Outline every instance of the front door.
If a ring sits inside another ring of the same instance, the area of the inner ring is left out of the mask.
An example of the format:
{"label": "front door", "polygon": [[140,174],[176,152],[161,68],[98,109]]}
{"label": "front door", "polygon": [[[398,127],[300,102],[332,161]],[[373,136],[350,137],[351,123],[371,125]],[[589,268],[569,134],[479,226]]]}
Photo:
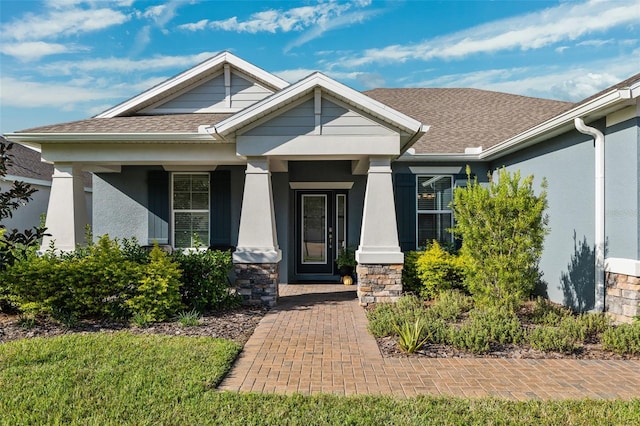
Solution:
{"label": "front door", "polygon": [[336,275],[335,260],[340,249],[346,246],[347,225],[346,206],[347,195],[344,191],[324,190],[312,191],[296,191],[296,274],[301,275]]}

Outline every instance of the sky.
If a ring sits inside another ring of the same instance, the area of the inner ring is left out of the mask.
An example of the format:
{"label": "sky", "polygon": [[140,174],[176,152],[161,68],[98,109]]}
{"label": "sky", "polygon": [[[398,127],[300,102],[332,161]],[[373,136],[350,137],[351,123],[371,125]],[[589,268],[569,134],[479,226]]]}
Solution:
{"label": "sky", "polygon": [[319,1],[113,0],[0,0],[0,134],[38,126],[89,118],[225,50],[292,83],[317,70],[359,91],[379,87],[468,87],[577,102],[640,71],[640,0],[511,1],[327,0]]}

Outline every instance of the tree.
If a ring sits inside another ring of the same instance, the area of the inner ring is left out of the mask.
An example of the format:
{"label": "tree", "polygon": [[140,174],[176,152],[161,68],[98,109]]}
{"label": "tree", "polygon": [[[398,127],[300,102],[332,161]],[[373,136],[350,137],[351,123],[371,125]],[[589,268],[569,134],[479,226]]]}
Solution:
{"label": "tree", "polygon": [[[45,226],[38,226],[22,231],[16,229],[8,230],[2,221],[13,216],[13,212],[30,201],[33,194],[38,190],[23,182],[19,181],[15,181],[9,189],[3,191],[0,187],[0,271],[4,270],[7,266],[12,264],[16,257],[22,255],[31,247],[35,246],[45,234],[46,230]],[[12,156],[11,151],[13,144],[0,141],[0,178],[7,175],[8,168],[12,163]]]}
{"label": "tree", "polygon": [[467,167],[468,187],[456,188],[452,205],[455,218],[454,234],[462,238],[461,252],[468,260],[465,283],[478,302],[497,305],[505,305],[514,310],[532,292],[540,278],[538,267],[543,247],[544,238],[548,231],[548,216],[544,213],[548,205],[546,195],[546,182],[543,178],[541,193],[536,195],[533,188],[533,174],[521,180],[519,171],[512,174],[503,169],[499,170],[497,182],[492,179],[488,186],[480,185],[474,177],[472,181],[469,167]]}

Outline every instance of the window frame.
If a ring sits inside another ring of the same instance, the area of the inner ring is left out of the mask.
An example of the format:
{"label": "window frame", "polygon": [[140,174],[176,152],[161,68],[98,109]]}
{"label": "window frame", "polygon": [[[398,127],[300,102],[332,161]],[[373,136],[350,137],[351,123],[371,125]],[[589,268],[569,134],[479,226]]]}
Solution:
{"label": "window frame", "polygon": [[[454,220],[453,209],[449,208],[445,209],[429,210],[420,210],[418,205],[419,185],[419,179],[427,177],[433,178],[434,177],[448,177],[451,183],[451,199],[453,202],[453,192],[456,188],[454,175],[450,174],[441,174],[433,173],[435,174],[422,173],[415,175],[415,209],[416,213],[415,222],[415,227],[416,249],[419,250],[424,247],[420,245],[419,235],[420,231],[419,226],[419,219],[420,215],[432,215],[449,214],[451,219],[451,227],[454,227]],[[452,233],[451,233],[450,243],[454,243],[454,237]]]}
{"label": "window frame", "polygon": [[[176,212],[181,213],[207,213],[208,230],[207,228],[208,236],[208,241],[202,241],[205,249],[209,246],[211,238],[211,174],[208,172],[171,172],[170,185],[170,217],[171,219],[170,236],[171,245],[174,249],[187,250],[196,248],[192,246],[188,247],[177,247],[175,235],[176,229]],[[187,175],[191,176],[196,175],[203,175],[208,177],[208,188],[207,209],[174,209],[174,199],[175,193],[174,178],[178,175]]]}

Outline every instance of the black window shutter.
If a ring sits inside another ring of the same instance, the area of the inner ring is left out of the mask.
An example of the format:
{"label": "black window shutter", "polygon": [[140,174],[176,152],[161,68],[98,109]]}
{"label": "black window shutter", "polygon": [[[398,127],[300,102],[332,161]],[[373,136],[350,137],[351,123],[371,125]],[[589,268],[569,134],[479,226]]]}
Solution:
{"label": "black window shutter", "polygon": [[160,244],[169,244],[170,200],[169,173],[163,170],[154,170],[148,172],[148,240],[147,244],[153,244],[155,240]]}
{"label": "black window shutter", "polygon": [[210,197],[210,245],[216,247],[226,247],[231,245],[231,231],[230,227],[231,221],[231,180],[230,171],[224,170],[211,172],[210,180],[210,188],[211,192]]}
{"label": "black window shutter", "polygon": [[395,192],[396,214],[398,230],[399,243],[402,251],[416,250],[416,184],[415,175],[407,173],[395,175]]}

